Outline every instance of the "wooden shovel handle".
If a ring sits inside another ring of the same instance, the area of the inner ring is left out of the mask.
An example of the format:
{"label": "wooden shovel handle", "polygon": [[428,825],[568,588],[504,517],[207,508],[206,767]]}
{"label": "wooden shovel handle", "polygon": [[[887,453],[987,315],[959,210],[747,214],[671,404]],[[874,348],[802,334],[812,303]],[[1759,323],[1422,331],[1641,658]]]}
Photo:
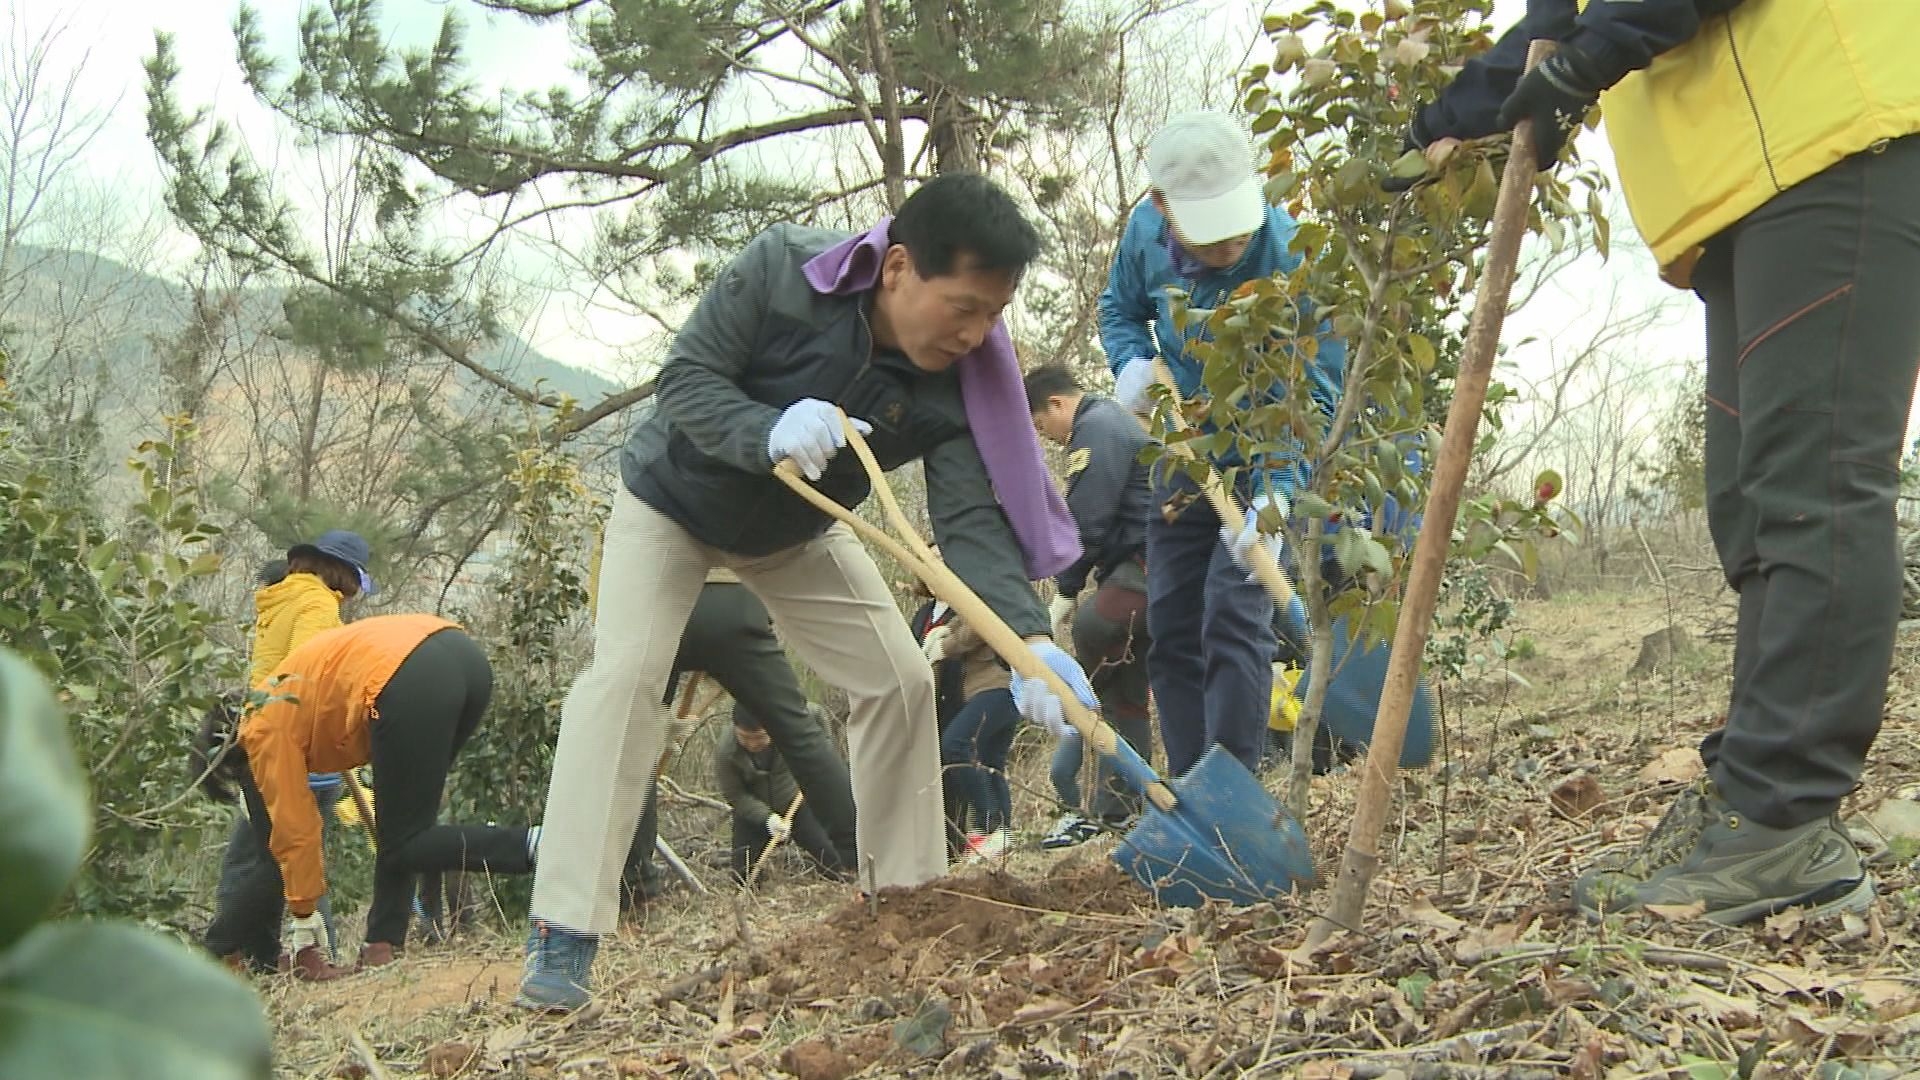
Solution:
{"label": "wooden shovel handle", "polygon": [[[790,459],[777,464],[773,473],[808,502],[882,548],[925,583],[934,596],[948,604],[1007,664],[1026,678],[1043,680],[1064,705],[1066,719],[1103,758],[1118,754],[1118,736],[1097,714],[1083,706],[1070,688],[1013,629],[930,551],[898,504],[882,470],[863,437],[842,413],[840,419],[847,442],[866,470],[895,535],[862,518],[808,484]],[[1172,810],[1179,804],[1176,795],[1161,781],[1144,785],[1146,795],[1159,809]]]}
{"label": "wooden shovel handle", "polygon": [[[772,853],[781,841],[781,837],[777,835],[770,837],[744,883],[743,888],[750,891],[754,888]],[[787,824],[790,836],[794,817],[805,801],[805,791],[797,791],[786,812],[782,817]]]}
{"label": "wooden shovel handle", "polygon": [[[1284,607],[1292,603],[1294,591],[1289,579],[1281,569],[1267,537],[1256,538],[1257,553],[1263,557],[1250,559],[1253,572],[1274,599]],[[1244,510],[1211,465],[1201,461],[1207,470],[1203,490],[1225,527],[1239,529],[1244,524]],[[1155,378],[1171,395],[1170,421],[1175,430],[1183,433],[1188,430],[1180,388],[1162,358],[1152,360]],[[1187,441],[1166,443],[1168,451],[1189,460],[1198,460]]]}

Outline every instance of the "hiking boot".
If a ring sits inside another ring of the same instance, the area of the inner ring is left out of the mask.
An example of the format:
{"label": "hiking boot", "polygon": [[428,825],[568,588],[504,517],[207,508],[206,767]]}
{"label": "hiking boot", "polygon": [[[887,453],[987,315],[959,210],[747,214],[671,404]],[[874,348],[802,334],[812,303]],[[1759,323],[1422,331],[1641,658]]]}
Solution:
{"label": "hiking boot", "polygon": [[387,942],[368,942],[361,947],[355,970],[364,970],[387,966],[399,959],[399,954],[394,945]]}
{"label": "hiking boot", "polygon": [[322,982],[335,980],[351,974],[351,970],[333,965],[319,946],[310,945],[301,948],[289,959],[289,968],[294,977],[303,981]]}
{"label": "hiking boot", "polygon": [[1646,880],[1663,867],[1680,862],[1696,845],[1707,820],[1706,805],[1713,788],[1710,779],[1702,776],[1683,788],[1657,824],[1633,849],[1604,856],[1588,876],[1598,873],[1619,876],[1637,883]]}
{"label": "hiking boot", "polygon": [[1050,832],[1043,837],[1039,846],[1046,850],[1058,850],[1080,845],[1098,836],[1101,831],[1099,825],[1077,813],[1070,812],[1062,816]]}
{"label": "hiking boot", "polygon": [[[1634,855],[1617,867],[1597,867],[1574,882],[1574,903],[1589,918],[1641,909],[1648,905],[1703,905],[1702,918],[1727,926],[1758,920],[1786,908],[1805,907],[1812,916],[1865,909],[1874,897],[1874,885],[1852,841],[1833,815],[1784,830],[1754,822],[1730,806],[1708,783],[1689,789],[1700,793],[1697,807],[1689,806],[1686,792]],[[1682,848],[1679,841],[1691,831],[1693,841]]]}
{"label": "hiking boot", "polygon": [[534,919],[531,925],[526,948],[525,975],[515,1002],[519,1006],[543,1011],[566,1012],[581,1008],[590,1002],[590,968],[597,950],[597,936],[574,933]]}

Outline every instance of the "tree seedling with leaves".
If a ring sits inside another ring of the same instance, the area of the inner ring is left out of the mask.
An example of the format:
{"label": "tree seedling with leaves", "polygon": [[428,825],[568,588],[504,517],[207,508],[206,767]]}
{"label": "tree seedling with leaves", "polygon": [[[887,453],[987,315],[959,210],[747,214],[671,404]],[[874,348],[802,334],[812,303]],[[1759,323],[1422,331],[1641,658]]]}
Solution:
{"label": "tree seedling with leaves", "polygon": [[[1414,102],[1430,100],[1465,58],[1490,46],[1486,0],[1392,0],[1384,10],[1357,14],[1326,1],[1264,22],[1274,55],[1245,73],[1242,103],[1264,143],[1268,198],[1301,221],[1292,246],[1303,258],[1295,272],[1245,283],[1213,310],[1174,307],[1181,329],[1203,321],[1207,338],[1188,346],[1203,368],[1212,432],[1188,436],[1197,451],[1249,460],[1288,454],[1301,460],[1308,476],[1288,518],[1265,515],[1260,528],[1280,538],[1295,563],[1311,626],[1311,687],[1297,727],[1291,806],[1304,812],[1314,730],[1323,708],[1336,619],[1353,639],[1379,642],[1394,633],[1407,553],[1375,512],[1390,494],[1403,507],[1420,507],[1442,435],[1434,423],[1450,399],[1462,345],[1462,315],[1483,274],[1477,253],[1487,239],[1498,171],[1507,156],[1505,137],[1464,144],[1426,181],[1404,196],[1390,195],[1380,187],[1389,174],[1426,173],[1424,157],[1402,152]],[[1552,502],[1558,478],[1541,476],[1548,497],[1516,502],[1486,495],[1468,502],[1455,542],[1469,556],[1505,550],[1522,566],[1532,567],[1530,540],[1574,524]],[[1331,412],[1312,397],[1309,371],[1326,327],[1348,348],[1343,397]],[[1546,178],[1528,229],[1558,244],[1580,220],[1564,182]],[[1331,597],[1322,580],[1321,555],[1338,563],[1345,584]],[[1595,192],[1600,179],[1583,172],[1573,182]]]}

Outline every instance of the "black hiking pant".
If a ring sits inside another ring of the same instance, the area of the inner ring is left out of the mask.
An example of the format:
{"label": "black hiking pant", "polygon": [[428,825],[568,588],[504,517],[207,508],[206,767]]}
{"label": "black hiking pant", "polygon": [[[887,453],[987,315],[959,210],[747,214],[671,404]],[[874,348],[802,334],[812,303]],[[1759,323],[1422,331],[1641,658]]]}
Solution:
{"label": "black hiking pant", "polygon": [[[762,856],[771,837],[764,820],[748,821],[736,815],[732,818],[730,864],[732,879],[736,884],[744,884],[753,866]],[[815,865],[831,873],[844,868],[839,863],[839,853],[829,840],[809,806],[803,804],[792,819],[789,842],[796,844],[807,854]]]}
{"label": "black hiking pant", "polygon": [[[378,849],[364,941],[403,947],[411,912],[416,874],[453,870],[523,873],[532,871],[525,827],[445,825],[436,823],[451,763],[476,729],[491,699],[492,676],[484,651],[459,629],[444,629],[428,637],[401,663],[374,704],[378,714],[369,727]],[[270,862],[271,818],[250,776],[242,786],[257,843]],[[280,888],[269,902],[254,909],[256,918],[277,936],[284,905]]]}
{"label": "black hiking pant", "polygon": [[1920,351],[1920,138],[1911,135],[1849,158],[1785,191],[1707,243],[1692,284],[1707,308],[1706,473],[1708,520],[1726,580],[1739,596],[1733,685],[1727,723],[1700,748],[1714,784],[1734,807],[1764,825],[1785,829],[1829,815],[1855,785],[1880,726],[1904,585],[1895,519],[1900,460]]}
{"label": "black hiking pant", "polygon": [[[835,748],[828,733],[809,714],[807,701],[786,655],[775,636],[766,608],[743,584],[711,581],[702,588],[683,633],[668,686],[670,695],[681,672],[704,672],[728,692],[740,710],[760,721],[806,797],[805,807],[824,831],[837,860],[837,868],[853,870],[856,849],[854,808],[848,765]],[[622,905],[630,905],[634,890],[645,892],[656,872],[650,866],[659,824],[655,793],[650,789],[622,877]]]}

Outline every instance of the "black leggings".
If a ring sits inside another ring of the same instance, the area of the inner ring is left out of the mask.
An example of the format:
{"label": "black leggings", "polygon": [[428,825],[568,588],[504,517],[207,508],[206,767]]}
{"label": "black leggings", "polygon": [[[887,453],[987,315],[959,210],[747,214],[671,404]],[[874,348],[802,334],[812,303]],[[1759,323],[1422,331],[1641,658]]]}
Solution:
{"label": "black leggings", "polygon": [[[437,824],[437,817],[451,763],[478,726],[491,698],[492,676],[484,651],[462,631],[449,628],[427,637],[400,665],[375,703],[377,714],[370,727],[378,849],[365,940],[403,946],[411,912],[415,874],[454,870],[524,873],[532,870],[526,828]],[[270,819],[258,790],[249,780],[244,790],[258,843],[265,847],[270,841]],[[277,927],[283,905],[277,900],[261,917]]]}

